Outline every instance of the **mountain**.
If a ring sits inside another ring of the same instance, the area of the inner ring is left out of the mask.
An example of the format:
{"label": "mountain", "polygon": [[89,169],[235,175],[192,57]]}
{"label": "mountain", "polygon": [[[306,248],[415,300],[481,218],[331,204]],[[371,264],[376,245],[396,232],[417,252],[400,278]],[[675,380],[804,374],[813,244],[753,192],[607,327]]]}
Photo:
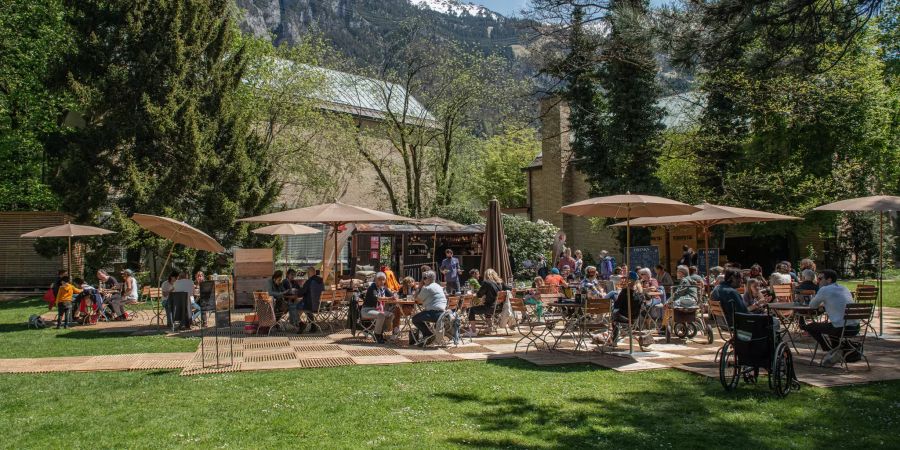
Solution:
{"label": "mountain", "polygon": [[488,52],[500,51],[513,59],[513,46],[522,46],[526,21],[515,18],[507,18],[482,6],[453,0],[236,0],[236,4],[243,13],[241,24],[243,30],[258,36],[270,36],[275,44],[294,43],[311,30],[318,30],[342,53],[362,64],[377,64],[377,52],[372,51],[373,44],[391,34],[403,20],[413,19],[424,21],[436,38],[450,40]]}

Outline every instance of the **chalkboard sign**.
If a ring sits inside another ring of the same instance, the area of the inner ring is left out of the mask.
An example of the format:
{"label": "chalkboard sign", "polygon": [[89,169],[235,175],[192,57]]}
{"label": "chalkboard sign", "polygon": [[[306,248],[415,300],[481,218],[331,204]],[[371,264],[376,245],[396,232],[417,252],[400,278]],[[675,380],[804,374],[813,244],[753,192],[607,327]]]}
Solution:
{"label": "chalkboard sign", "polygon": [[[698,269],[701,274],[707,274],[706,259],[706,249],[700,249],[697,254]],[[719,261],[720,249],[716,248],[709,248],[709,267],[715,267],[719,265]]]}
{"label": "chalkboard sign", "polygon": [[659,248],[656,246],[639,246],[630,248],[630,261],[631,265],[629,270],[632,270],[638,266],[652,268],[659,264],[660,259],[659,252]]}

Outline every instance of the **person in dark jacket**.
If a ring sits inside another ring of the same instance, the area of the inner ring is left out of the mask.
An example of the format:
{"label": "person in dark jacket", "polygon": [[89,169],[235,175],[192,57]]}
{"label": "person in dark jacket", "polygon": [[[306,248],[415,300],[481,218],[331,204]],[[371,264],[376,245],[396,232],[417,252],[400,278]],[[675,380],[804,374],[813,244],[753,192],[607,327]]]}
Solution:
{"label": "person in dark jacket", "polygon": [[385,342],[384,336],[384,332],[391,323],[393,313],[385,310],[379,307],[379,299],[384,298],[397,296],[386,285],[387,277],[384,272],[378,272],[373,283],[367,288],[364,298],[360,314],[363,319],[375,319],[374,336],[377,343],[381,344]]}
{"label": "person in dark jacket", "polygon": [[616,346],[618,339],[620,326],[629,323],[628,314],[629,296],[631,305],[630,312],[632,323],[638,318],[641,310],[641,306],[646,299],[643,289],[636,272],[633,271],[628,273],[628,286],[620,290],[613,305],[613,329],[611,337],[611,345]]}
{"label": "person in dark jacket", "polygon": [[302,310],[306,312],[307,319],[309,324],[300,327],[301,332],[306,328],[313,332],[321,330],[314,322],[314,313],[317,313],[319,310],[321,295],[325,288],[324,281],[321,276],[317,274],[315,267],[310,266],[307,270],[307,279],[298,292],[298,297],[302,297]]}
{"label": "person in dark jacket", "polygon": [[737,290],[742,284],[743,278],[741,270],[730,268],[725,271],[725,279],[711,294],[712,299],[720,302],[726,321],[730,327],[734,327],[734,313],[747,313],[749,312],[740,294]]}
{"label": "person in dark jacket", "polygon": [[[477,315],[482,315],[489,319],[493,316],[499,292],[504,290],[508,290],[511,288],[504,284],[502,280],[495,270],[491,269],[486,269],[479,289],[475,296],[483,299],[483,304],[469,308],[468,316],[470,321],[474,320]],[[470,329],[466,336],[473,337],[477,335],[474,324],[470,324]]]}

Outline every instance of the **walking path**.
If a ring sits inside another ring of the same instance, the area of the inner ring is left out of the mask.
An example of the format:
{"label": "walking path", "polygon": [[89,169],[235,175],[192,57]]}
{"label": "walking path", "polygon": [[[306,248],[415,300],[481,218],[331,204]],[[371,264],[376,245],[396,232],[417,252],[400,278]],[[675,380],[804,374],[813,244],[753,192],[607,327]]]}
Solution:
{"label": "walking path", "polygon": [[[654,370],[672,368],[718,378],[718,367],[714,361],[716,353],[723,343],[717,338],[713,344],[673,341],[667,345],[661,337],[645,352],[636,351],[629,356],[626,344],[603,353],[596,350],[573,352],[573,343],[567,343],[569,350],[557,351],[540,350],[514,351],[519,334],[479,337],[466,344],[425,350],[400,344],[378,345],[345,331],[330,334],[308,335],[285,334],[269,336],[245,336],[240,333],[243,328],[242,315],[238,314],[229,333],[223,333],[218,339],[218,351],[215,337],[205,336],[195,353],[134,354],[72,357],[0,359],[0,373],[32,373],[74,371],[180,369],[183,375],[245,371],[427,362],[480,361],[517,357],[539,365],[587,363],[618,371]],[[872,369],[867,371],[864,362],[851,364],[849,372],[836,368],[825,368],[809,364],[812,353],[812,341],[806,336],[797,340],[798,354],[794,356],[794,366],[801,383],[824,387],[900,379],[900,309],[885,308],[885,337],[867,340],[866,350]],[[117,332],[128,330],[135,334],[155,332],[150,324],[135,321],[103,324]],[[188,333],[199,335],[196,330]]]}

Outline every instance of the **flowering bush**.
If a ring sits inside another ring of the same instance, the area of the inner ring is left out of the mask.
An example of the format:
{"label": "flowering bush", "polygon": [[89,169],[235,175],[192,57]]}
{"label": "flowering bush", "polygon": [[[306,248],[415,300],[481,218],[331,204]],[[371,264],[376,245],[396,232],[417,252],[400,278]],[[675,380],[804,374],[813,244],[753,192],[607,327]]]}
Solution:
{"label": "flowering bush", "polygon": [[516,279],[531,279],[537,274],[534,265],[540,256],[547,258],[548,252],[559,229],[551,223],[541,220],[533,222],[522,217],[507,215],[503,215],[503,223],[510,254],[515,264],[514,270]]}

